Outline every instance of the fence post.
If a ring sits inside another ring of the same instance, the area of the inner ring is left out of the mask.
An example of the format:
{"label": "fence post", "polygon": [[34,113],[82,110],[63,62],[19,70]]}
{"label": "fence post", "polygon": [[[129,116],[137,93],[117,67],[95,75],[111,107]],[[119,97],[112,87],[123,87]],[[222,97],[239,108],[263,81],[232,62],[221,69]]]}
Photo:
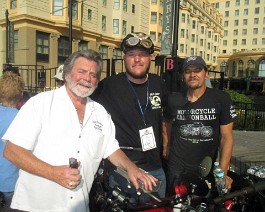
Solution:
{"label": "fence post", "polygon": [[247,108],[248,104],[249,103],[245,103],[245,112],[244,121],[244,125],[243,129],[246,130],[247,114],[248,110],[247,111],[248,106]]}

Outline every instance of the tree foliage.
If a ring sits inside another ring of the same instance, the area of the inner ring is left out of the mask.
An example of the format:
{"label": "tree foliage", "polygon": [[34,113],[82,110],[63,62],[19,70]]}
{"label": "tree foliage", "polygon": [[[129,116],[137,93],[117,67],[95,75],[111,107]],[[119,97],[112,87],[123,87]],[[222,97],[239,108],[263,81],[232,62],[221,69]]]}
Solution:
{"label": "tree foliage", "polygon": [[252,99],[244,94],[238,93],[237,91],[231,90],[225,90],[230,96],[233,102],[237,102],[248,103],[254,103]]}

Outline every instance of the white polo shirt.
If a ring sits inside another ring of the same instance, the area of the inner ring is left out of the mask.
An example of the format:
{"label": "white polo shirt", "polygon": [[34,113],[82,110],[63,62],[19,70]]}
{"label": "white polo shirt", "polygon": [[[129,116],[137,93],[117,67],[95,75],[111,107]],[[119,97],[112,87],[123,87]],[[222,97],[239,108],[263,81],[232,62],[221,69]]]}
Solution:
{"label": "white polo shirt", "polygon": [[11,208],[27,211],[35,212],[46,211],[59,212],[63,211],[80,212],[88,211],[89,194],[94,177],[102,158],[106,158],[119,148],[118,142],[115,139],[115,128],[110,116],[102,106],[88,98],[86,108],[85,115],[82,127],[80,126],[76,110],[67,93],[65,86],[55,90],[41,93],[33,97],[23,106],[3,137],[3,140],[9,140],[13,143],[31,151],[37,158],[55,166],[68,165],[70,156],[78,159],[81,163],[79,168],[82,179],[81,183],[76,189],[72,190],[67,189],[56,183],[41,177],[33,175],[20,169],[20,175],[16,185],[14,196],[12,201]]}

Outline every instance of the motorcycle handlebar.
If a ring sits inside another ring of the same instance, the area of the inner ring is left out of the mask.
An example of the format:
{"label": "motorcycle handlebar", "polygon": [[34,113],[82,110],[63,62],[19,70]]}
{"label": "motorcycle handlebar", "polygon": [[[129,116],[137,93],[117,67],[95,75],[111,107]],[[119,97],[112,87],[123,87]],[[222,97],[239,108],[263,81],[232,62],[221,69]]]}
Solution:
{"label": "motorcycle handlebar", "polygon": [[225,194],[225,195],[214,198],[213,201],[216,205],[217,204],[224,202],[229,199],[231,199],[238,196],[253,194],[260,191],[265,190],[265,181],[262,181],[250,186],[244,188],[240,190],[232,192],[233,193]]}

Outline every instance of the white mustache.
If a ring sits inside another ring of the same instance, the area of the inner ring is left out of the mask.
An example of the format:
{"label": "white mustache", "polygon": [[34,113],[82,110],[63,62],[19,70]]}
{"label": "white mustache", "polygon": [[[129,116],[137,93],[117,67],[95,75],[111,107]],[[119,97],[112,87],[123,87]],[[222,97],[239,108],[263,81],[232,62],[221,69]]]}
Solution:
{"label": "white mustache", "polygon": [[80,81],[76,84],[90,87],[92,87],[92,84],[90,82],[82,81],[84,80]]}

